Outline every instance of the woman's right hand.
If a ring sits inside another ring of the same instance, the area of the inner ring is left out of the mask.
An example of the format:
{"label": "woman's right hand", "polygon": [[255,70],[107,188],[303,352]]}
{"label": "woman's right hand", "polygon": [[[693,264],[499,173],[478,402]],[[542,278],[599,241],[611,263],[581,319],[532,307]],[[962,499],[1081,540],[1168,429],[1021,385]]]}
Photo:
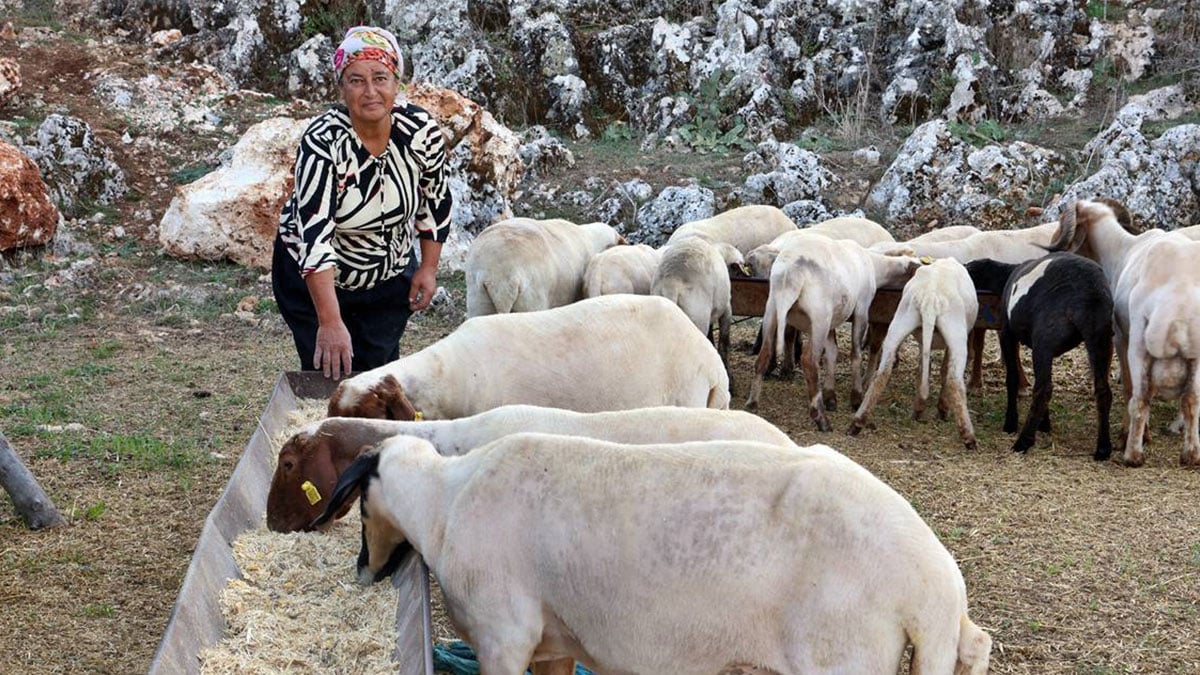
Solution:
{"label": "woman's right hand", "polygon": [[350,335],[344,323],[339,321],[319,325],[316,336],[316,345],[313,361],[314,368],[323,371],[325,377],[337,380],[344,374],[348,375],[351,371],[353,353]]}

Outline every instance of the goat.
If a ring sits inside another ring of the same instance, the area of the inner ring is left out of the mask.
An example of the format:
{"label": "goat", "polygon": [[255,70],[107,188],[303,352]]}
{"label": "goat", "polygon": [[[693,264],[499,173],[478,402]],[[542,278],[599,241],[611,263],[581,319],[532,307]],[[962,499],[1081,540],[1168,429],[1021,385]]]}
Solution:
{"label": "goat", "polygon": [[889,380],[900,343],[918,327],[922,327],[921,344],[921,366],[918,395],[914,405],[913,419],[921,420],[929,394],[930,350],[935,347],[935,331],[946,351],[942,366],[942,381],[938,404],[939,416],[944,419],[949,409],[953,408],[961,438],[967,449],[975,449],[976,441],[966,401],[966,390],[963,377],[967,359],[968,335],[979,311],[976,293],[970,277],[962,264],[952,259],[941,259],[918,269],[904,287],[900,301],[883,342],[879,366],[862,403],[855,415],[849,433],[856,436],[866,424],[870,414]]}
{"label": "goat", "polygon": [[1112,345],[1113,299],[1101,267],[1091,260],[1068,253],[1053,253],[1040,259],[1014,265],[979,259],[967,265],[976,287],[1001,293],[1004,312],[1001,331],[1001,350],[1005,364],[1007,397],[1004,431],[1011,433],[1017,431],[1018,417],[1016,405],[1018,388],[1019,344],[1029,345],[1033,351],[1034,389],[1027,420],[1012,448],[1015,452],[1025,452],[1034,444],[1037,430],[1050,431],[1048,407],[1053,391],[1052,360],[1082,343],[1086,346],[1093,378],[1094,394],[1097,410],[1097,439],[1093,458],[1099,462],[1111,456],[1109,417],[1112,397],[1109,379]]}
{"label": "goat", "polygon": [[692,236],[703,235],[713,242],[724,242],[733,246],[744,255],[757,246],[770,242],[781,233],[797,230],[795,223],[779,208],[767,205],[751,205],[734,208],[706,219],[686,223],[677,228],[666,241],[668,245]]}
{"label": "goat", "polygon": [[[719,327],[718,351],[727,370],[732,318],[730,273],[725,259],[714,244],[710,243],[705,236],[691,236],[665,246],[651,285],[651,294],[666,298],[679,306],[704,336],[711,336],[714,326]],[[729,247],[732,254],[740,258],[736,249]]]}
{"label": "goat", "polygon": [[410,420],[420,411],[426,419],[447,419],[467,416],[505,404],[524,403],[589,412],[663,405],[728,408],[728,377],[718,353],[677,306],[663,298],[651,296],[615,295],[587,299],[562,307],[542,311],[469,318],[446,337],[413,354],[342,381],[330,399],[328,415]]}
{"label": "goat", "polygon": [[363,450],[399,433],[429,440],[443,456],[457,456],[504,436],[523,431],[539,431],[633,444],[678,442],[693,440],[750,440],[784,446],[794,445],[788,436],[766,420],[747,412],[698,408],[655,407],[630,410],[588,413],[526,405],[507,405],[459,419],[428,421],[397,421],[334,417],[309,424],[294,434],[282,446],[267,498],[266,523],[272,531],[289,532],[305,529],[325,509],[321,499],[332,495],[338,477]]}
{"label": "goat", "polygon": [[465,272],[467,287],[467,317],[473,317],[491,314],[540,310],[568,304],[584,297],[583,277],[588,263],[592,256],[612,246],[625,243],[624,238],[606,223],[575,224],[561,219],[537,220],[526,218],[512,218],[488,226],[471,242]]}
{"label": "goat", "polygon": [[598,253],[588,262],[584,275],[585,297],[591,297],[620,293],[648,295],[651,289],[651,285],[661,257],[661,251],[645,244],[638,244],[626,246],[614,246]]}
{"label": "goat", "polygon": [[1143,465],[1150,399],[1157,397],[1167,399],[1179,398],[1185,429],[1180,461],[1183,466],[1200,466],[1200,268],[1195,264],[1200,254],[1200,243],[1182,234],[1151,230],[1135,235],[1126,209],[1117,202],[1102,199],[1077,201],[1063,206],[1058,229],[1050,249],[1074,251],[1098,261],[1112,290],[1115,344],[1122,372],[1123,393],[1127,404],[1126,426],[1120,432],[1125,441],[1123,461],[1128,466]]}
{"label": "goat", "polygon": [[914,646],[911,670],[916,675],[987,672],[992,639],[969,619],[965,585],[954,559],[906,500],[857,464],[834,453],[740,441],[716,441],[658,445],[625,445],[576,437],[523,433],[504,437],[460,457],[442,457],[427,440],[395,436],[358,458],[343,474],[318,525],[342,508],[357,490],[361,495],[363,545],[356,563],[361,583],[380,580],[409,547],[420,553],[441,587],[452,624],[477,651],[482,673],[516,675],[530,663],[576,659],[598,672],[709,675],[743,663],[780,673],[883,673],[897,670],[908,643]]}
{"label": "goat", "polygon": [[[852,406],[857,407],[862,401],[862,353],[868,325],[869,308],[878,286],[902,283],[921,265],[917,259],[876,254],[854,242],[810,235],[794,239],[782,249],[771,269],[769,291],[762,323],[763,343],[756,361],[755,373],[746,407],[755,410],[761,391],[762,381],[773,353],[784,359],[785,328],[790,324],[810,335],[801,358],[808,393],[810,416],[821,431],[831,430],[825,411],[837,405],[831,378],[836,364],[835,330],[843,321],[852,320],[851,348]],[[818,387],[820,361],[825,365],[826,379],[824,387]]]}

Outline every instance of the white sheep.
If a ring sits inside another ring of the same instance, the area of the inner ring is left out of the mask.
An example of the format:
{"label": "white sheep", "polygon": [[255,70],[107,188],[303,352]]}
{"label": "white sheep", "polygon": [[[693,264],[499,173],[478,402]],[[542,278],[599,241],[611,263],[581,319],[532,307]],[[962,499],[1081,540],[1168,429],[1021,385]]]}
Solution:
{"label": "white sheep", "polygon": [[446,419],[467,416],[506,404],[523,403],[585,411],[617,410],[662,405],[728,408],[728,378],[718,353],[678,307],[661,297],[612,294],[548,310],[476,317],[466,320],[448,336],[415,353],[342,381],[330,399],[328,415],[400,419],[413,419],[418,411],[427,419]]}
{"label": "white sheep", "polygon": [[[855,242],[810,235],[793,239],[783,247],[771,269],[768,296],[762,322],[763,342],[756,361],[755,374],[746,406],[752,409],[757,406],[763,379],[773,352],[782,360],[790,356],[784,347],[786,326],[791,325],[810,335],[801,354],[811,416],[819,429],[827,431],[831,428],[825,414],[826,409],[835,409],[836,399],[832,384],[832,374],[836,365],[835,330],[843,321],[852,320],[851,348],[852,406],[858,407],[862,398],[862,356],[869,318],[869,309],[878,286],[902,285],[921,263],[911,257],[882,255],[864,248]],[[824,361],[826,385],[818,388],[819,364]]]}
{"label": "white sheep", "polygon": [[1144,464],[1144,444],[1151,398],[1179,399],[1185,430],[1180,460],[1183,466],[1200,466],[1200,266],[1200,243],[1185,236],[1153,229],[1136,236],[1130,230],[1128,213],[1120,204],[1106,200],[1080,201],[1064,205],[1060,218],[1060,228],[1051,249],[1077,251],[1099,262],[1111,287],[1113,299],[1115,344],[1121,365],[1123,389],[1127,404],[1127,424],[1121,435],[1125,436],[1124,463],[1130,467]]}
{"label": "white sheep", "polygon": [[473,317],[491,314],[540,310],[565,305],[582,298],[584,273],[592,256],[614,245],[625,243],[622,236],[606,223],[574,224],[562,219],[540,220],[525,218],[511,218],[486,227],[471,243],[465,270],[467,286],[467,317]]}
{"label": "white sheep", "polygon": [[266,523],[272,531],[289,532],[305,529],[321,514],[339,476],[363,450],[399,433],[429,440],[443,456],[460,455],[504,436],[523,431],[539,431],[633,444],[678,442],[694,440],[749,440],[791,447],[793,443],[788,436],[766,420],[747,412],[701,408],[657,407],[590,413],[526,405],[506,405],[467,417],[450,420],[398,421],[342,417],[331,417],[305,426],[285,442],[279,453],[276,468],[267,496]]}
{"label": "white sheep", "polygon": [[873,245],[872,250],[885,254],[899,249],[905,252],[910,251],[921,257],[944,258],[953,258],[964,264],[974,260],[986,258],[1006,263],[1014,264],[1044,256],[1058,228],[1058,222],[1050,222],[1036,226],[1022,229],[983,231],[958,239],[938,241],[934,240],[912,240],[890,244],[884,243]]}
{"label": "white sheep", "polygon": [[584,285],[586,297],[623,293],[645,295],[650,294],[652,281],[661,257],[661,251],[645,244],[638,244],[627,246],[615,246],[598,253],[588,262],[584,276]]}
{"label": "white sheep", "polygon": [[895,363],[897,350],[905,338],[917,328],[921,328],[921,366],[918,395],[914,405],[914,419],[921,419],[929,396],[930,350],[940,346],[946,350],[942,366],[942,380],[938,406],[939,416],[944,419],[950,409],[954,411],[961,439],[968,449],[975,449],[976,441],[966,401],[964,374],[967,361],[968,336],[979,312],[976,291],[964,265],[952,259],[941,259],[918,269],[904,287],[901,298],[883,342],[879,367],[853,420],[849,434],[855,435],[868,424],[869,416],[886,386]]}
{"label": "white sheep", "polygon": [[667,244],[673,243],[688,237],[700,234],[707,236],[712,242],[724,242],[733,246],[744,255],[757,246],[770,242],[780,234],[798,229],[795,224],[780,208],[767,205],[751,205],[734,208],[706,219],[686,223],[677,228],[669,237]]}
{"label": "white sheep", "polygon": [[[692,236],[669,244],[663,248],[659,265],[652,282],[651,293],[665,298],[679,306],[703,335],[710,336],[715,326],[719,327],[718,351],[727,369],[732,318],[730,273],[725,259],[719,250],[703,236]],[[739,260],[741,255],[731,246],[726,247]]]}
{"label": "white sheep", "polygon": [[907,240],[908,243],[916,242],[921,243],[931,243],[958,240],[981,232],[979,228],[969,225],[954,225],[935,229]]}
{"label": "white sheep", "polygon": [[876,222],[866,218],[851,216],[842,216],[819,222],[801,230],[818,234],[835,239],[846,240],[853,240],[865,248],[880,243],[895,242],[894,238],[883,226]]}
{"label": "white sheep", "polygon": [[904,498],[855,463],[826,449],[818,452],[743,441],[715,441],[660,445],[625,445],[577,437],[523,433],[504,437],[460,457],[444,457],[426,440],[396,435],[356,460],[341,478],[325,514],[331,517],[361,492],[363,547],[357,565],[361,582],[380,579],[410,546],[424,558],[443,592],[451,623],[476,650],[484,674],[519,675],[529,664],[575,659],[598,672],[712,675],[740,665],[781,673],[896,673],[908,644],[913,645],[912,674],[986,673],[992,639],[969,619],[966,586],[954,559]]}

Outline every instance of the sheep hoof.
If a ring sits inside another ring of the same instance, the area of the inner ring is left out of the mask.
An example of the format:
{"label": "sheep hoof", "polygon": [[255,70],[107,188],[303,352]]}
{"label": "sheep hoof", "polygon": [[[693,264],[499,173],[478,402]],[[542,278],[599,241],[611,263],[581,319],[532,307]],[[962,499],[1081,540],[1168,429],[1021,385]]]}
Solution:
{"label": "sheep hoof", "polygon": [[1124,456],[1123,461],[1124,465],[1131,468],[1141,467],[1144,464],[1145,456],[1143,452],[1132,453],[1127,451]]}
{"label": "sheep hoof", "polygon": [[1006,419],[1003,426],[1003,431],[1007,433],[1013,433],[1017,431],[1018,427],[1017,421],[1014,419]]}
{"label": "sheep hoof", "polygon": [[973,451],[977,449],[977,440],[973,437],[965,438],[963,442],[965,447],[969,451]]}
{"label": "sheep hoof", "polygon": [[864,427],[863,423],[859,420],[855,420],[848,429],[847,434],[851,436],[857,436],[860,434]]}
{"label": "sheep hoof", "polygon": [[1185,450],[1180,454],[1180,467],[1200,467],[1200,451],[1192,452]]}
{"label": "sheep hoof", "polygon": [[837,411],[837,396],[833,390],[823,392],[822,396],[825,410],[830,411]]}
{"label": "sheep hoof", "polygon": [[757,400],[747,400],[745,404],[745,410],[750,411],[756,411],[758,408],[758,404]]}
{"label": "sheep hoof", "polygon": [[1012,451],[1015,452],[1025,454],[1033,445],[1033,441],[1019,438],[1012,447]]}
{"label": "sheep hoof", "polygon": [[1052,433],[1051,423],[1048,414],[1042,419],[1043,420],[1039,423],[1038,430],[1045,433]]}
{"label": "sheep hoof", "polygon": [[863,394],[860,392],[853,392],[852,390],[850,400],[852,409],[856,409],[861,406],[863,398]]}
{"label": "sheep hoof", "polygon": [[924,417],[924,409],[914,409],[912,415],[912,420],[919,422],[923,421]]}
{"label": "sheep hoof", "polygon": [[1112,450],[1111,446],[1102,445],[1097,447],[1093,456],[1094,461],[1100,462],[1109,460],[1111,458]]}

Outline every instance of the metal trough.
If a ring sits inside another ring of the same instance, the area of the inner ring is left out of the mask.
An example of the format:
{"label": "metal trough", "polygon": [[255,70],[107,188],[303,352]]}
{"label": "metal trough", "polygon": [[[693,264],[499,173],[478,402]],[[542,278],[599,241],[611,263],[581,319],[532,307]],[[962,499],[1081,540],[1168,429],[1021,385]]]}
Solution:
{"label": "metal trough", "polygon": [[[731,297],[732,311],[735,316],[762,316],[765,309],[769,288],[769,280],[760,278],[731,278]],[[870,307],[869,319],[871,323],[886,326],[891,323],[902,294],[902,288],[879,288]],[[979,310],[975,324],[976,329],[999,330],[1002,311],[999,294],[987,291],[981,291],[977,293]]]}
{"label": "metal trough", "polygon": [[[231,545],[239,534],[260,524],[265,513],[267,491],[273,474],[276,452],[270,440],[287,427],[287,414],[298,407],[298,398],[326,398],[332,393],[333,383],[317,373],[286,372],[280,375],[257,427],[237,464],[225,489],[206,520],[165,632],[149,669],[150,675],[199,674],[199,652],[221,640],[224,624],[218,597],[230,579],[240,577],[240,571],[232,556]],[[398,638],[393,657],[400,675],[432,675],[432,634],[429,585],[427,570],[419,555],[411,553],[392,577],[393,584],[400,592],[396,615]]]}

